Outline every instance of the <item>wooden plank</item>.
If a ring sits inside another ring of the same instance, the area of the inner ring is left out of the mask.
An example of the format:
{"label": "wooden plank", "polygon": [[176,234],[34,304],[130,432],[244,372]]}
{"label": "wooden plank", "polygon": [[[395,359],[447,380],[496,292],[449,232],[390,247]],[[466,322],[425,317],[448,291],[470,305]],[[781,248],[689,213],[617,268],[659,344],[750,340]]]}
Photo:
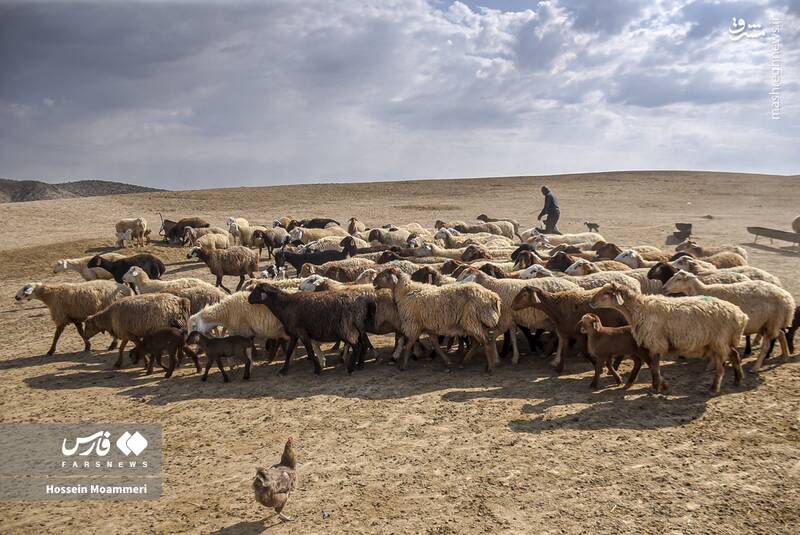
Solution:
{"label": "wooden plank", "polygon": [[800,244],[800,234],[796,233],[762,227],[747,227],[748,232],[756,236],[761,236],[784,241]]}

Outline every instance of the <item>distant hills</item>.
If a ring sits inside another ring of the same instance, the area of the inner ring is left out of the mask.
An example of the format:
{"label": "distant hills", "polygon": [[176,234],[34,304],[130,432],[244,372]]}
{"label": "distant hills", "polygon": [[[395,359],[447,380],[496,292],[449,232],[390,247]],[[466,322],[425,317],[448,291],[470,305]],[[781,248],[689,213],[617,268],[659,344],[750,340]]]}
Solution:
{"label": "distant hills", "polygon": [[85,180],[53,184],[32,180],[17,180],[0,178],[0,203],[61,199],[68,198],[102,196],[122,194],[164,191],[159,189],[111,181],[93,180]]}

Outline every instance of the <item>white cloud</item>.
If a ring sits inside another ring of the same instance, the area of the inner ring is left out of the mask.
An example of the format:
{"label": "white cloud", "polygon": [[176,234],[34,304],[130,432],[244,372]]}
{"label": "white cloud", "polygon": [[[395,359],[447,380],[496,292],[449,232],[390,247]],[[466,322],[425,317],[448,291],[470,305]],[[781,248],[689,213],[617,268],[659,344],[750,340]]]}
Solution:
{"label": "white cloud", "polygon": [[[113,177],[177,187],[332,180],[520,174],[640,168],[682,168],[797,173],[800,158],[792,148],[797,137],[798,81],[797,17],[784,12],[783,121],[769,121],[769,53],[767,41],[731,42],[727,35],[728,11],[715,2],[551,0],[547,2],[452,2],[413,0],[375,0],[368,2],[282,1],[268,3],[150,4],[12,5],[0,13],[0,67],[5,75],[0,88],[0,175],[26,178]],[[727,6],[765,25],[781,3],[755,1]]]}

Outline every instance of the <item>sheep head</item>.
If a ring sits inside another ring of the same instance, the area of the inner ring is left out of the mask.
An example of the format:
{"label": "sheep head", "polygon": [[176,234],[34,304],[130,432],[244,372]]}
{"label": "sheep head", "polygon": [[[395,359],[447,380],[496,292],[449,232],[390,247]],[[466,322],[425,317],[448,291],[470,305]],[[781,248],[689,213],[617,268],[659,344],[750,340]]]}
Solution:
{"label": "sheep head", "polygon": [[385,270],[378,274],[373,281],[373,286],[377,289],[385,288],[388,289],[393,289],[399,282],[402,276],[402,274],[400,270],[394,267]]}
{"label": "sheep head", "polygon": [[544,292],[541,288],[527,287],[521,290],[514,298],[512,302],[512,310],[519,310],[525,308],[539,305],[543,302]]}
{"label": "sheep head", "polygon": [[626,300],[630,298],[633,292],[628,287],[615,283],[609,283],[604,286],[594,295],[589,304],[590,308],[619,308],[623,306]]}
{"label": "sheep head", "polygon": [[600,318],[594,314],[590,313],[583,315],[577,326],[579,332],[583,334],[588,334],[591,332],[598,332],[602,328],[602,324]]}
{"label": "sheep head", "polygon": [[681,294],[690,295],[696,295],[698,288],[699,279],[695,275],[683,270],[679,270],[664,284],[663,293],[667,295]]}
{"label": "sheep head", "polygon": [[21,288],[15,295],[15,301],[19,302],[22,301],[30,300],[35,290],[39,285],[36,283],[28,283]]}
{"label": "sheep head", "polygon": [[635,269],[641,267],[641,257],[638,252],[632,249],[629,249],[624,251],[615,257],[614,260],[622,263],[630,267]]}

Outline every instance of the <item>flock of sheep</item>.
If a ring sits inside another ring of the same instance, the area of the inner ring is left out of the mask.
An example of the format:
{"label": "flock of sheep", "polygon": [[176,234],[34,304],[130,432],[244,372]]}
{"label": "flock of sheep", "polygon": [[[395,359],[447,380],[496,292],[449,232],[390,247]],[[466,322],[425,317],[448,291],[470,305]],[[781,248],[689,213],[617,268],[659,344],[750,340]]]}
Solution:
{"label": "flock of sheep", "polygon": [[[455,354],[463,364],[482,351],[488,372],[510,351],[515,365],[521,355],[518,333],[522,333],[531,352],[556,353],[551,363],[561,373],[569,355],[583,355],[595,365],[591,387],[596,388],[604,368],[621,385],[618,369],[621,359],[630,358],[634,364],[626,386],[633,384],[643,363],[648,366],[656,393],[668,387],[659,369],[663,357],[705,357],[714,373],[711,391],[719,392],[727,361],[738,384],[743,375],[739,347],[745,335],[744,355],[750,355],[752,344],[762,344],[752,370],[757,372],[777,340],[784,356],[791,354],[799,317],[795,301],[775,276],[749,265],[747,252],[739,246],[708,248],[686,240],[671,253],[652,246],[619,246],[596,232],[544,236],[535,228],[523,230],[515,220],[479,215],[477,223],[438,220],[432,230],[415,223],[370,228],[353,217],[343,226],[329,218],[279,218],[270,226],[251,225],[245,218],[229,217],[226,227],[215,227],[199,216],[173,221],[163,219],[159,233],[167,242],[190,247],[186,257],[204,263],[217,280],[214,285],[196,278],[160,279],[167,269],[162,261],[150,253],[127,255],[114,253],[58,261],[53,271],[75,270],[86,281],[73,283],[27,283],[16,295],[17,301],[38,299],[45,303],[57,328],[48,354],[53,354],[63,329],[73,323],[89,352],[90,339],[102,331],[112,336],[111,350],[120,344],[116,367],[122,366],[125,344],[132,341],[131,361],[144,360],[148,374],[158,362],[169,377],[187,354],[200,372],[199,354],[206,354],[204,380],[215,362],[227,382],[226,359],[241,359],[245,365],[244,379],[249,378],[258,340],[271,362],[280,350],[286,357],[281,373],[287,373],[297,343],[302,341],[316,374],[327,366],[321,343],[343,344],[342,355],[349,372],[361,367],[374,350],[368,335],[395,335],[392,357],[405,370],[410,357],[438,355],[449,369]],[[144,245],[151,240],[145,219],[120,220],[115,227],[117,245]],[[225,276],[240,277],[233,294],[222,282]],[[265,248],[268,265],[260,268]],[[504,338],[498,353],[497,338]]]}

